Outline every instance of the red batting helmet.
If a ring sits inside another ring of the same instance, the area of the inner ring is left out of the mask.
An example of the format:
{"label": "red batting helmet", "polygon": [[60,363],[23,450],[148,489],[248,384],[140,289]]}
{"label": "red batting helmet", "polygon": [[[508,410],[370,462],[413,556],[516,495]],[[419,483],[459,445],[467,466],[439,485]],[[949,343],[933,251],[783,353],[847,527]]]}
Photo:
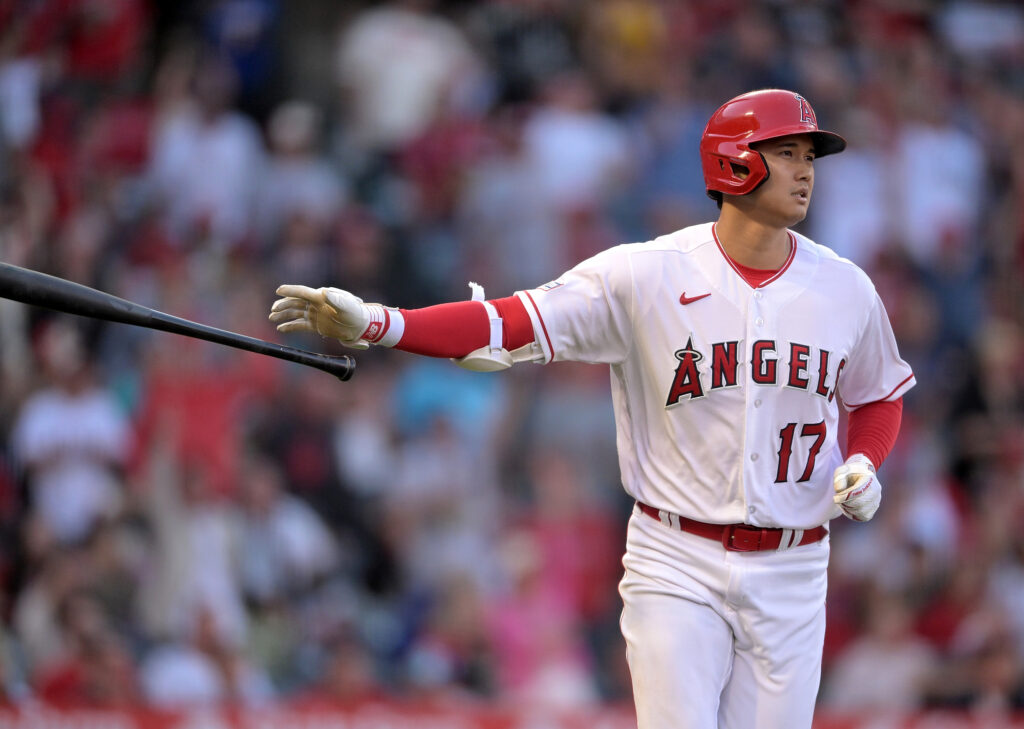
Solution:
{"label": "red batting helmet", "polygon": [[[846,147],[846,141],[839,135],[819,129],[814,111],[806,99],[795,92],[776,89],[768,89],[748,93],[735,97],[720,107],[711,117],[703,133],[700,145],[700,153],[707,193],[714,199],[719,199],[714,193],[744,195],[753,191],[768,178],[769,172],[763,156],[750,148],[750,144],[787,135],[806,133],[811,135],[817,157],[840,152]],[[743,179],[735,173],[732,165],[739,165],[749,173]]]}

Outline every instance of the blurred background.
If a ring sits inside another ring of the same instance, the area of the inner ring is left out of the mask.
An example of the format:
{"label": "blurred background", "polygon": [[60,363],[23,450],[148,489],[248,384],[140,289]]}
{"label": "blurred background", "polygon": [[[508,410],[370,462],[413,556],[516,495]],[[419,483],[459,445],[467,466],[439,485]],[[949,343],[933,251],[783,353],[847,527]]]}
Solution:
{"label": "blurred background", "polygon": [[[277,335],[266,318],[279,283],[342,286],[369,300],[407,308],[468,298],[471,279],[496,298],[550,281],[577,261],[615,243],[644,240],[717,216],[703,189],[697,144],[708,115],[730,96],[761,87],[791,87],[811,100],[822,126],[845,135],[849,150],[819,163],[811,216],[799,230],[858,263],[873,277],[919,385],[906,396],[902,437],[880,473],[887,492],[879,516],[867,525],[835,520],[819,725],[953,708],[985,727],[1024,708],[1024,31],[1024,8],[1017,2],[914,0],[408,0],[384,3],[311,0],[0,0],[0,259],[79,282],[178,316],[299,347],[342,353],[332,341]],[[498,377],[465,372],[448,363],[379,349],[357,354],[359,370],[347,385],[317,371],[168,334],[59,315],[0,301],[0,706],[183,710],[216,706],[342,709],[377,700],[595,713],[631,705],[616,589],[629,502],[619,486],[607,371],[602,367],[521,365]]]}

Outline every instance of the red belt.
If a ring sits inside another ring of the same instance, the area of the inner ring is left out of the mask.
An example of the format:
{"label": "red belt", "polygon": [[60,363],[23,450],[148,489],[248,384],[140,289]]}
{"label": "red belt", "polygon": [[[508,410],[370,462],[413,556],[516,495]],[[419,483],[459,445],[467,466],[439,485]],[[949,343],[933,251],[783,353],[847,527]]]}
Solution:
{"label": "red belt", "polygon": [[[727,551],[743,552],[766,551],[792,548],[820,541],[829,532],[823,525],[805,531],[777,528],[765,528],[744,524],[709,524],[659,510],[641,502],[636,502],[642,512],[648,516],[664,523],[663,514],[670,525],[677,526],[680,530],[713,540],[720,541]],[[783,546],[784,539],[790,542]]]}

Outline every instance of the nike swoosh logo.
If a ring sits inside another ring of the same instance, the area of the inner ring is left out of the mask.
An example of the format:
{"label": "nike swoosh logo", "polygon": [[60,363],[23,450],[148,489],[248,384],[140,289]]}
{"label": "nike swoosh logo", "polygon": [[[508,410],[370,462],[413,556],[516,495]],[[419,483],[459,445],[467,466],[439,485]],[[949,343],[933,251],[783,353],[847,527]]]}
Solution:
{"label": "nike swoosh logo", "polygon": [[707,297],[711,295],[710,292],[705,294],[692,297],[687,297],[685,292],[683,292],[679,300],[680,304],[684,305],[684,306],[700,300]]}

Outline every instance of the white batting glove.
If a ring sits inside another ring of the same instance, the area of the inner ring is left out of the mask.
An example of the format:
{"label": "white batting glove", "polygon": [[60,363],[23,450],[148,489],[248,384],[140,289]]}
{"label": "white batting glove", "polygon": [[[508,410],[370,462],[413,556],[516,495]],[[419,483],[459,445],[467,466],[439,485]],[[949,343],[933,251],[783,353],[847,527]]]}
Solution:
{"label": "white batting glove", "polygon": [[371,309],[360,298],[342,289],[324,287],[316,289],[299,285],[281,285],[275,291],[281,298],[273,304],[269,318],[281,332],[310,332],[337,339],[346,346],[358,349],[367,349],[370,343],[362,337],[369,327],[372,320]]}
{"label": "white batting glove", "polygon": [[834,473],[834,501],[848,518],[857,521],[864,522],[872,519],[880,504],[882,488],[875,473],[875,467],[867,457],[862,454],[854,454],[847,459],[845,463],[837,468]]}

